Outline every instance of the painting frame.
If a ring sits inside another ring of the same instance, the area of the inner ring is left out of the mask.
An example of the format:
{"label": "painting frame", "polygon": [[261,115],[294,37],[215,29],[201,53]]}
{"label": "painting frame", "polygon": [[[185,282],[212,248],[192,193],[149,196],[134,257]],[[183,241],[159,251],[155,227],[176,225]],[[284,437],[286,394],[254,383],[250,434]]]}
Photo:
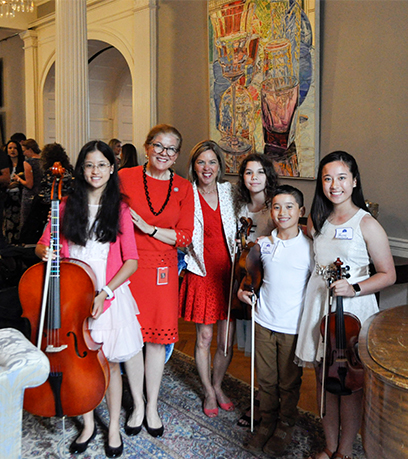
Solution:
{"label": "painting frame", "polygon": [[316,179],[320,150],[320,0],[208,0],[208,26],[210,101],[210,137],[218,143],[224,152],[228,175],[237,175],[240,163],[250,152],[270,155],[279,177],[309,180]]}

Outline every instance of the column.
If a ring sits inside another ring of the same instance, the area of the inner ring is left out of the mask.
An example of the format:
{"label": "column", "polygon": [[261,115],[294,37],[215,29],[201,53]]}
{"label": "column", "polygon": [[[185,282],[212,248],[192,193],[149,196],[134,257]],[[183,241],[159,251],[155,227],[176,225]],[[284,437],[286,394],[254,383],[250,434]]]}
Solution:
{"label": "column", "polygon": [[76,158],[81,148],[89,139],[89,98],[88,75],[87,29],[86,0],[56,0],[56,85],[55,89],[56,107],[56,140],[64,146],[72,163],[75,164]]}
{"label": "column", "polygon": [[37,121],[38,94],[37,77],[38,71],[37,50],[38,46],[37,41],[37,32],[31,30],[27,30],[19,35],[24,42],[25,78],[25,96],[26,118],[26,126],[25,133],[28,139],[29,138],[39,139],[39,132],[37,132],[38,120]]}

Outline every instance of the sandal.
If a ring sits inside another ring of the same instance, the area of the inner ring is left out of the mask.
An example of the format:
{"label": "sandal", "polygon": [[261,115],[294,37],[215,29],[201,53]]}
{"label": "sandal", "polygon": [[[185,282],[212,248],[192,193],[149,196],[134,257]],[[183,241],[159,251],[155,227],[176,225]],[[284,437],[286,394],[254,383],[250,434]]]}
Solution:
{"label": "sandal", "polygon": [[340,453],[336,452],[332,457],[334,459],[338,458],[339,459],[352,459],[352,457],[347,455],[343,455]]}
{"label": "sandal", "polygon": [[[251,409],[250,405],[244,412],[244,413],[239,419],[236,424],[237,426],[247,428],[251,426],[251,416],[245,413],[249,413]],[[259,410],[260,404],[260,400],[256,398],[254,401],[254,408],[258,408]],[[258,420],[254,418],[254,422],[253,423],[254,427],[259,425],[261,421],[261,416]]]}
{"label": "sandal", "polygon": [[[251,417],[245,414],[241,416],[237,422],[236,426],[247,428],[251,426]],[[254,419],[253,424],[254,426],[258,426],[260,424],[261,420],[262,419],[257,419],[259,420]]]}

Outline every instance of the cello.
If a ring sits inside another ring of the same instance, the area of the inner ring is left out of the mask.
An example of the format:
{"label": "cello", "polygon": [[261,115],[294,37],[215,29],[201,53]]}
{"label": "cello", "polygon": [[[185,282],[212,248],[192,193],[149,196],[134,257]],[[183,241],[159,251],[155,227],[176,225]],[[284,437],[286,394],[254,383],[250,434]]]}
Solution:
{"label": "cello", "polygon": [[[329,313],[321,320],[320,331],[323,337],[324,349],[323,361],[318,368],[319,378],[322,384],[321,413],[322,418],[324,415],[324,390],[336,395],[349,395],[363,388],[364,372],[362,364],[359,358],[357,349],[358,337],[361,327],[360,320],[354,315],[343,310],[343,297],[339,296],[336,297],[336,312],[330,311],[332,305],[333,295],[332,289],[329,289]],[[343,263],[339,258],[332,265],[330,265],[326,272],[326,277],[329,287],[333,281],[350,277],[348,273],[349,266],[342,267]]]}
{"label": "cello", "polygon": [[72,259],[59,260],[59,202],[61,197],[63,169],[60,163],[55,163],[51,169],[54,176],[51,193],[51,233],[49,254],[55,253],[55,256],[49,258],[47,263],[41,262],[28,269],[23,275],[19,284],[19,294],[24,316],[31,320],[31,341],[46,354],[50,362],[50,374],[46,382],[40,386],[25,390],[24,409],[33,414],[46,417],[76,416],[90,411],[97,407],[103,398],[109,383],[109,366],[100,346],[92,340],[87,324],[87,320],[91,313],[95,295],[95,276],[91,268],[81,261]]}

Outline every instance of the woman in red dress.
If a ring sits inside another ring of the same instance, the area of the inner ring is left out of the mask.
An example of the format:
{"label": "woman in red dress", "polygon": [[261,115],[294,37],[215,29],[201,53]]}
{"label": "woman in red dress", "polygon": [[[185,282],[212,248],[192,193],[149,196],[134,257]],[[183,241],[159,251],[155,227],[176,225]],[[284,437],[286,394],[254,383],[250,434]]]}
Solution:
{"label": "woman in red dress", "polygon": [[126,365],[129,383],[134,389],[131,393],[140,393],[145,377],[147,402],[145,407],[143,399],[134,400],[135,407],[124,429],[129,436],[139,434],[144,418],[149,434],[155,437],[162,435],[164,429],[157,410],[158,397],[164,366],[166,344],[175,343],[178,339],[178,290],[177,247],[186,247],[191,241],[193,230],[194,201],[191,183],[175,174],[171,168],[178,157],[182,142],[181,134],[174,127],[163,124],[154,127],[149,133],[144,145],[147,161],[143,166],[122,169],[119,173],[123,192],[127,197],[135,230],[135,235],[139,251],[139,269],[130,279],[130,288],[140,310],[139,320],[145,344],[144,379],[143,368]]}
{"label": "woman in red dress", "polygon": [[[223,392],[221,386],[225,374],[232,357],[232,349],[235,324],[231,321],[229,335],[227,356],[224,356],[226,334],[229,290],[236,226],[230,182],[219,183],[225,171],[224,157],[220,147],[214,142],[209,140],[200,143],[193,148],[189,160],[189,179],[193,182],[194,198],[194,229],[193,238],[186,257],[187,272],[183,280],[180,295],[180,317],[196,323],[197,337],[195,349],[195,360],[204,391],[203,411],[208,417],[218,416],[218,404],[223,410],[232,411],[234,406],[230,399]],[[213,326],[216,322],[218,324],[217,347],[213,364],[213,375],[211,380],[211,360],[210,347],[213,335]]]}

